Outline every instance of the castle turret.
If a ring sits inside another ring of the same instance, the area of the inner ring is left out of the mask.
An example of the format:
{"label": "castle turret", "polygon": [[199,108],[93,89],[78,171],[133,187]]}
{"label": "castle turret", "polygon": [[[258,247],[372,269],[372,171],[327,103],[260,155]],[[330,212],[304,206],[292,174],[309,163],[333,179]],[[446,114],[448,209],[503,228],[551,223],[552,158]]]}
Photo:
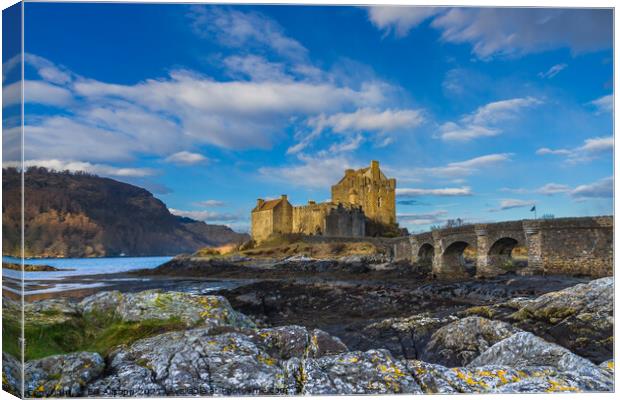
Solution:
{"label": "castle turret", "polygon": [[380,174],[379,161],[373,160],[371,162],[370,168],[373,181],[374,180],[379,180],[380,178]]}

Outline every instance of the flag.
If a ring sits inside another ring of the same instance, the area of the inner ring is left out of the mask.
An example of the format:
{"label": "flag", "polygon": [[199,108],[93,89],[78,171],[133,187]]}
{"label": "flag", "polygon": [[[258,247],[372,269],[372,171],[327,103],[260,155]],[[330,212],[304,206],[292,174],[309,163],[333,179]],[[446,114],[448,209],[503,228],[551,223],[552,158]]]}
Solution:
{"label": "flag", "polygon": [[530,212],[532,212],[536,211],[536,206],[534,205],[530,210]]}

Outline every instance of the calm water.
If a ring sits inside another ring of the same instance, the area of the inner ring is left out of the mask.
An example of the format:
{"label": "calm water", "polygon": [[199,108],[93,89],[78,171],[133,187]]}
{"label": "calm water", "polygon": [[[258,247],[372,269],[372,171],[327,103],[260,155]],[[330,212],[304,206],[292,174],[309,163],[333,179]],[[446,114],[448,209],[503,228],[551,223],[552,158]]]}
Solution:
{"label": "calm water", "polygon": [[[25,264],[38,265],[47,265],[64,269],[72,269],[72,271],[25,272],[25,279],[29,280],[52,279],[60,279],[71,276],[114,273],[125,272],[138,269],[150,268],[154,268],[172,259],[172,257],[111,257],[109,258],[55,258],[29,259],[25,260]],[[3,268],[3,276],[9,277],[15,279],[21,279],[21,271],[10,270]],[[19,264],[22,261],[18,258],[3,256],[3,262],[6,262]]]}
{"label": "calm water", "polygon": [[[39,265],[47,265],[64,269],[71,269],[70,271],[24,272],[25,279],[24,284],[27,294],[34,294],[65,291],[77,289],[94,288],[109,286],[120,281],[126,282],[134,280],[138,281],[143,279],[137,278],[129,278],[117,279],[113,278],[103,279],[82,279],[74,280],[70,278],[87,275],[102,274],[125,272],[138,269],[154,268],[170,260],[173,257],[116,257],[112,258],[65,258],[31,259],[24,260],[26,264]],[[2,272],[3,278],[3,288],[18,294],[18,290],[22,272],[3,268]],[[20,264],[20,259],[13,257],[3,256],[3,262]]]}

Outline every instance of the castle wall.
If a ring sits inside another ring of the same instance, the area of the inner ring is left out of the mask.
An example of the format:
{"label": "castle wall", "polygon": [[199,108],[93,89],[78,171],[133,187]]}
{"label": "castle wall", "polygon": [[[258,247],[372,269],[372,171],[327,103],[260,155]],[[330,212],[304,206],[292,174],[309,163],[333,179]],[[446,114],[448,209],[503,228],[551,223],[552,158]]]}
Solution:
{"label": "castle wall", "polygon": [[263,241],[269,237],[273,232],[273,210],[266,210],[264,211],[258,211],[252,212],[251,217],[251,234],[254,241],[259,242]]}
{"label": "castle wall", "polygon": [[365,214],[358,208],[349,208],[340,206],[332,208],[326,217],[326,228],[325,233],[328,236],[343,237],[361,237],[365,236]]}
{"label": "castle wall", "polygon": [[306,205],[293,207],[293,233],[302,233],[308,235],[323,235],[339,237],[359,237],[364,236],[365,230],[365,219],[364,214],[359,207],[351,207],[341,206],[331,203],[322,203],[318,204],[313,203]]}
{"label": "castle wall", "polygon": [[281,203],[273,209],[273,233],[278,234],[288,234],[292,232],[293,218],[293,208],[288,201],[281,202]]}
{"label": "castle wall", "polygon": [[347,170],[343,179],[337,184],[332,187],[332,203],[354,204],[361,206],[366,216],[371,220],[377,223],[387,225],[394,225],[396,221],[395,193],[396,183],[395,179],[388,179],[383,176],[380,171],[378,162],[373,161],[370,168],[356,171],[352,170]]}
{"label": "castle wall", "polygon": [[320,235],[325,233],[326,229],[325,219],[328,211],[328,208],[326,204],[320,204],[312,203],[302,206],[297,206],[293,207],[292,233],[300,233],[308,235]]}

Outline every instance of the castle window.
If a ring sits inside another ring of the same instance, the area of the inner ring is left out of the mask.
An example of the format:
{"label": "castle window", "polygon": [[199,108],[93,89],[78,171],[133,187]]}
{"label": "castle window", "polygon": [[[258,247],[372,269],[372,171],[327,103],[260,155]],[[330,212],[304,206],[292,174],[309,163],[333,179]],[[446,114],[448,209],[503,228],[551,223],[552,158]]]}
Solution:
{"label": "castle window", "polygon": [[377,200],[377,205],[380,209],[382,206],[382,199],[380,196]]}

